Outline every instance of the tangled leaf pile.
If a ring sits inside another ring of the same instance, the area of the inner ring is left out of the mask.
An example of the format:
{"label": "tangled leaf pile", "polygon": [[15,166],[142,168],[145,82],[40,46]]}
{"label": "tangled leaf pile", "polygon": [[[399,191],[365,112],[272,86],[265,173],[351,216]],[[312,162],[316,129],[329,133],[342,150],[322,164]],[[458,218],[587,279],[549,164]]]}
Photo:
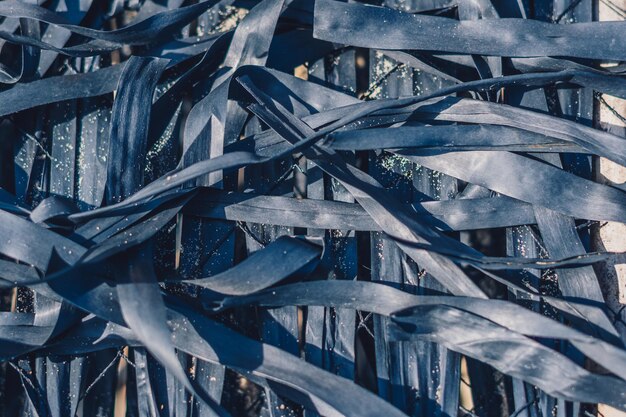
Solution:
{"label": "tangled leaf pile", "polygon": [[599,108],[609,108],[616,120],[625,120],[603,97],[626,98],[626,22],[594,22],[594,1],[389,0],[376,2],[327,0],[228,0],[0,1],[0,295],[0,416],[360,416],[594,416],[598,403],[626,411],[626,313],[603,293],[602,264],[618,262],[622,255],[592,243],[593,234],[607,222],[626,223],[626,187],[597,177],[593,161],[606,160],[626,167],[625,128],[599,120]]}

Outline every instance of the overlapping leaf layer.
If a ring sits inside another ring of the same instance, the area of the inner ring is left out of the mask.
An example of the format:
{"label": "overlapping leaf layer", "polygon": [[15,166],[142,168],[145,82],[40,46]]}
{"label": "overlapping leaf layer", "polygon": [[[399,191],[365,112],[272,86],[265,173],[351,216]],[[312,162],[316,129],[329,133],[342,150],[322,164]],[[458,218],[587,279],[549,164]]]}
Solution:
{"label": "overlapping leaf layer", "polygon": [[605,222],[626,223],[626,194],[624,185],[596,179],[593,163],[599,158],[626,166],[625,128],[598,122],[598,107],[607,105],[603,94],[626,99],[626,22],[594,22],[593,1],[391,0],[372,2],[328,0],[81,1],[53,0],[41,2],[0,1],[0,285],[3,296],[0,329],[0,416],[60,416],[405,416],[510,415],[534,417],[594,415],[598,403],[626,411],[626,361],[624,312],[606,303],[595,265],[624,256],[590,244],[590,234]]}

